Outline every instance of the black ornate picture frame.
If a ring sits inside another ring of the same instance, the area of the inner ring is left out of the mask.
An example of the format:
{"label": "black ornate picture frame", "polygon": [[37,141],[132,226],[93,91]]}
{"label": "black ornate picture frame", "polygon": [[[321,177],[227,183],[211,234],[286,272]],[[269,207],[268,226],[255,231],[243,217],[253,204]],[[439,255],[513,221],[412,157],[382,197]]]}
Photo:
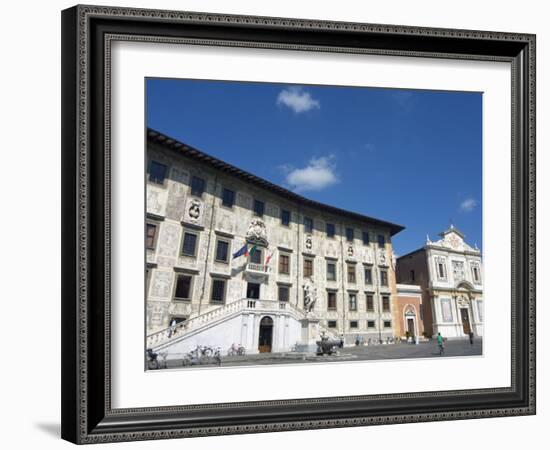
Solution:
{"label": "black ornate picture frame", "polygon": [[[525,34],[352,23],[88,6],[76,6],[62,12],[62,360],[62,437],[76,444],[92,443],[371,425],[535,414],[535,35]],[[110,45],[115,40],[135,40],[162,44],[183,42],[201,45],[234,46],[269,49],[351,53],[510,62],[512,69],[512,143],[512,209],[511,213],[512,237],[511,386],[503,388],[372,395],[127,409],[112,409],[111,402],[110,316],[111,309],[110,235]]]}

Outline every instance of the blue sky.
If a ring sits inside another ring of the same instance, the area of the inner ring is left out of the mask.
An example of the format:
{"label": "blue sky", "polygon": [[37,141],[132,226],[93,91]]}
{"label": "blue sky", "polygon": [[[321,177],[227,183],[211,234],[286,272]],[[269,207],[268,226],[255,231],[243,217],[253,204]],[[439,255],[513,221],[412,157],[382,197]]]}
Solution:
{"label": "blue sky", "polygon": [[395,253],[402,255],[423,246],[427,233],[433,240],[452,223],[465,234],[468,242],[482,247],[482,93],[274,84],[193,80],[147,79],[147,125],[225,161],[314,200],[403,225],[407,228],[393,238]]}

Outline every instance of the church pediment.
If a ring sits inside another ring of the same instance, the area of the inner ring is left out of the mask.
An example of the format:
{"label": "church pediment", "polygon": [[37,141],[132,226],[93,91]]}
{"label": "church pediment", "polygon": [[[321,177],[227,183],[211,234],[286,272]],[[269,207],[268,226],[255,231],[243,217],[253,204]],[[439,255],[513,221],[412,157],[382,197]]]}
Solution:
{"label": "church pediment", "polygon": [[428,237],[426,244],[431,246],[435,246],[461,252],[465,251],[469,251],[473,252],[480,251],[476,248],[472,247],[465,242],[465,235],[457,229],[452,225],[451,225],[449,229],[439,234],[442,239],[435,241],[430,241]]}

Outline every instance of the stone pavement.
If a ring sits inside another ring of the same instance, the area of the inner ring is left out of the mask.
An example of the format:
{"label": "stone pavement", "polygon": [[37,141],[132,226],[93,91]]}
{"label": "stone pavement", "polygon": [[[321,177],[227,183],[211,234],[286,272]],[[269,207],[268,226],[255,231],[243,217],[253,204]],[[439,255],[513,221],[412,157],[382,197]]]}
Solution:
{"label": "stone pavement", "polygon": [[[448,340],[445,345],[445,352],[443,356],[439,356],[439,350],[436,341],[423,342],[418,344],[402,343],[382,345],[360,346],[345,347],[336,354],[329,356],[320,356],[296,353],[268,353],[240,356],[222,357],[221,363],[222,367],[304,363],[322,363],[369,360],[432,358],[478,356],[482,355],[482,339],[476,338],[472,346],[468,340]],[[184,368],[182,359],[174,358],[167,361],[166,368]],[[217,366],[217,362],[212,360],[199,365],[186,366],[191,368],[210,367]]]}

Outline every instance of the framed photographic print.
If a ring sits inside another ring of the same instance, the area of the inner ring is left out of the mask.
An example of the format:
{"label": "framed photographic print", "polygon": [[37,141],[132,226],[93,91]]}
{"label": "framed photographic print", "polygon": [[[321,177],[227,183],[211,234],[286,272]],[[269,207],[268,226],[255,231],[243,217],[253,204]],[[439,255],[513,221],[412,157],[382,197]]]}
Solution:
{"label": "framed photographic print", "polygon": [[91,6],[76,6],[62,12],[62,170],[63,176],[62,437],[76,444],[535,414],[535,35]]}

